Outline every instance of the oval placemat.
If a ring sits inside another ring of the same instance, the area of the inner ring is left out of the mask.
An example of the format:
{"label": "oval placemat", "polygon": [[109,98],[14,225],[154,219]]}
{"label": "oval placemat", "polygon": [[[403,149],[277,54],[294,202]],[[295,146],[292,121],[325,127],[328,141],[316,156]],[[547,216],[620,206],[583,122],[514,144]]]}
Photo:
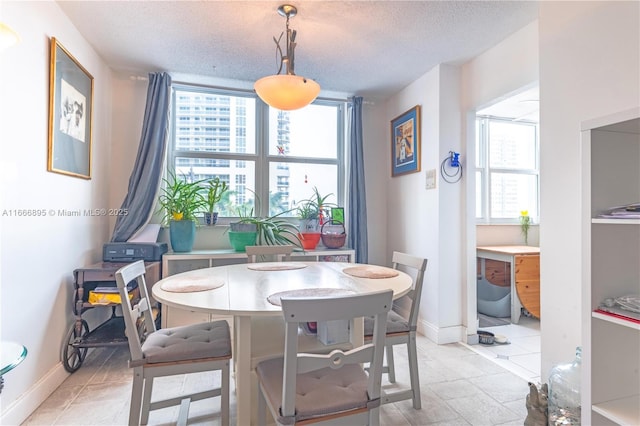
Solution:
{"label": "oval placemat", "polygon": [[307,266],[306,264],[299,262],[266,262],[264,263],[251,263],[247,265],[248,269],[260,271],[271,271],[292,270],[306,268]]}
{"label": "oval placemat", "polygon": [[350,267],[343,269],[344,273],[355,277],[364,278],[376,279],[389,278],[395,277],[399,275],[398,271],[394,269],[386,267],[371,265],[364,265],[362,266],[358,266]]}
{"label": "oval placemat", "polygon": [[225,283],[224,279],[217,277],[195,277],[187,281],[177,280],[169,280],[161,284],[160,288],[165,291],[170,292],[186,293],[187,292],[196,292],[210,290],[222,287]]}
{"label": "oval placemat", "polygon": [[333,288],[311,288],[307,289],[302,289],[292,290],[275,293],[267,297],[267,300],[272,304],[276,306],[281,306],[281,298],[284,297],[318,297],[316,298],[327,297],[342,296],[356,293],[353,290]]}

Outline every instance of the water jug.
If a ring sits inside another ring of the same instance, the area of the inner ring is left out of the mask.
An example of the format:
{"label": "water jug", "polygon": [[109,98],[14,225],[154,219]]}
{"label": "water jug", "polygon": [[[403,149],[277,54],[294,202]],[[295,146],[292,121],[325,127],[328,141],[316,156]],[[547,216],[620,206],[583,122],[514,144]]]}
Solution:
{"label": "water jug", "polygon": [[573,362],[569,363],[558,364],[551,369],[549,380],[548,415],[548,422],[549,426],[563,425],[580,425],[581,405],[580,389],[581,363],[581,347],[576,347],[576,356]]}

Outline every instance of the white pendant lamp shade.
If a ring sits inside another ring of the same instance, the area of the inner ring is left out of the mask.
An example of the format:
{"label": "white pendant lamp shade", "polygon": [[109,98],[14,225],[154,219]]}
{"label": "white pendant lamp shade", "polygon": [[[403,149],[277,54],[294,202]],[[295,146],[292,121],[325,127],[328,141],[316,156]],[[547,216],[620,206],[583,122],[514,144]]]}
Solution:
{"label": "white pendant lamp shade", "polygon": [[315,100],[320,92],[320,85],[313,80],[301,76],[284,74],[264,77],[255,82],[254,87],[259,97],[266,103],[272,107],[286,111],[298,109],[308,105]]}
{"label": "white pendant lamp shade", "polygon": [[16,44],[20,41],[20,37],[15,31],[5,24],[0,22],[0,51],[1,51]]}
{"label": "white pendant lamp shade", "polygon": [[[305,107],[315,100],[321,89],[319,84],[313,80],[294,74],[294,63],[296,43],[296,31],[289,28],[289,19],[297,14],[297,10],[295,6],[285,4],[280,6],[277,10],[280,15],[286,18],[286,29],[277,40],[274,36],[280,61],[279,68],[276,74],[264,77],[255,82],[254,88],[259,97],[270,106],[277,109],[288,111]],[[280,41],[286,33],[284,48],[280,45]]]}

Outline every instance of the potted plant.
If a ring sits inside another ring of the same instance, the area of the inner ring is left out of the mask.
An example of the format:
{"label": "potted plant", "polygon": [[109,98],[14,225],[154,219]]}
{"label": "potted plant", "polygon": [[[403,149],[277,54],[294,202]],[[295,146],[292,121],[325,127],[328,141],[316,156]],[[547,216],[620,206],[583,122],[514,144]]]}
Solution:
{"label": "potted plant", "polygon": [[[299,229],[293,224],[281,216],[292,211],[291,210],[285,211],[273,216],[265,217],[261,217],[254,215],[254,208],[248,209],[244,206],[238,209],[239,221],[230,224],[229,232],[229,239],[232,246],[236,251],[243,251],[247,245],[279,245],[294,244],[301,248],[301,243],[298,236]],[[260,201],[256,194],[256,202],[258,209]]]}
{"label": "potted plant", "polygon": [[195,228],[197,220],[196,214],[200,212],[206,205],[206,200],[202,194],[202,181],[189,182],[185,179],[178,178],[174,173],[169,173],[168,178],[163,178],[163,184],[158,201],[159,207],[163,214],[161,223],[169,225],[171,246],[174,252],[188,252],[192,249],[195,238]]}
{"label": "potted plant", "polygon": [[531,223],[531,219],[528,213],[528,210],[522,210],[519,218],[520,222],[521,230],[521,232],[524,237],[525,246],[526,245],[528,245],[528,235]]}
{"label": "potted plant", "polygon": [[208,185],[205,187],[206,191],[206,204],[207,210],[204,214],[205,222],[208,225],[216,225],[218,217],[218,212],[215,211],[216,206],[221,200],[223,196],[228,189],[228,186],[226,182],[222,181],[216,175],[216,177],[207,181]]}
{"label": "potted plant", "polygon": [[314,192],[311,198],[302,201],[297,205],[296,210],[297,215],[300,220],[300,229],[299,238],[304,249],[309,250],[314,250],[321,238],[321,227],[327,216],[325,209],[334,206],[333,202],[328,204],[327,199],[334,194],[322,196],[317,188],[318,187],[314,187]]}
{"label": "potted plant", "polygon": [[257,226],[252,222],[254,209],[253,208],[249,209],[245,206],[240,206],[237,210],[240,219],[236,222],[231,222],[228,230],[229,240],[233,249],[237,251],[244,251],[246,245],[255,245],[257,233]]}

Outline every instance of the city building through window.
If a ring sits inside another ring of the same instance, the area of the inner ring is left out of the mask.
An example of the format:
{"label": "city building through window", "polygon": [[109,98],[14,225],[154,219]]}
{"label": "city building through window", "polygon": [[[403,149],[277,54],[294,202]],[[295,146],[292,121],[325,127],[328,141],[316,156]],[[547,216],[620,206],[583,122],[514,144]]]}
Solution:
{"label": "city building through window", "polygon": [[238,217],[241,210],[249,212],[253,209],[255,215],[273,215],[285,212],[282,216],[295,216],[296,203],[312,197],[315,187],[322,195],[333,194],[330,202],[344,206],[345,155],[345,102],[316,100],[313,104],[296,111],[282,111],[271,108],[258,99],[254,93],[174,84],[171,147],[169,152],[168,169],[189,182],[218,177],[222,181],[226,182],[229,188],[218,208],[220,218]]}

